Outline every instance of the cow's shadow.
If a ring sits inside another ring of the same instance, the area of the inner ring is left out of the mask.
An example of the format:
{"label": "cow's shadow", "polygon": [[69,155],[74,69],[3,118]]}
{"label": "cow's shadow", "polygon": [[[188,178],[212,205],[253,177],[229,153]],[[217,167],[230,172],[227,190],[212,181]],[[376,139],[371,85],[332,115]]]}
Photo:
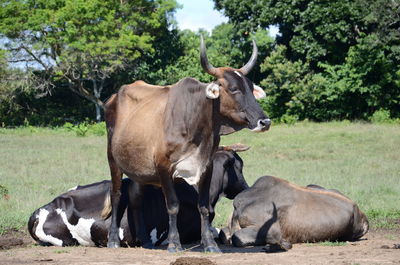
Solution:
{"label": "cow's shadow", "polygon": [[[224,253],[269,253],[265,251],[264,246],[260,246],[242,247],[237,247],[226,245],[218,244],[220,245],[218,245],[223,254]],[[202,246],[198,243],[196,244],[183,244],[182,246],[184,250],[184,252],[204,252],[204,250]],[[154,249],[157,249],[166,250],[168,246],[159,246]]]}

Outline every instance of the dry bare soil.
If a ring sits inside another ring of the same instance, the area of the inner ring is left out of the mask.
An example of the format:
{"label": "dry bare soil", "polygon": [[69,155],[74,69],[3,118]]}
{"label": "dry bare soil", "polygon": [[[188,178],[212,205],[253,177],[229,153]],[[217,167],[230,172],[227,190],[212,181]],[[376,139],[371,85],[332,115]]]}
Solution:
{"label": "dry bare soil", "polygon": [[170,254],[164,249],[151,250],[139,248],[127,248],[113,249],[90,247],[44,247],[36,245],[26,233],[16,232],[6,234],[0,237],[0,264],[64,264],[68,265],[89,264],[152,264],[199,265],[224,264],[228,265],[239,264],[400,264],[400,230],[378,230],[370,231],[362,240],[355,242],[348,242],[343,245],[335,246],[331,244],[295,244],[292,249],[287,252],[273,253],[265,253],[261,247],[243,248],[237,248],[221,246],[222,254],[203,253],[199,245],[185,245],[186,251],[176,254]]}

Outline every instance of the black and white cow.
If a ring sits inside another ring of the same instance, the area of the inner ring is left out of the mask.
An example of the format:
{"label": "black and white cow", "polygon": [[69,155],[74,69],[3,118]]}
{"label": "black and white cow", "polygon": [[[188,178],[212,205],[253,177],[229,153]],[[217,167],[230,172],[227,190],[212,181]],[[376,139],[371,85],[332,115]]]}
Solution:
{"label": "black and white cow", "polygon": [[[96,246],[107,246],[108,235],[111,219],[102,219],[102,213],[104,202],[109,196],[111,181],[104,181],[96,183],[77,187],[57,197],[51,202],[36,210],[31,216],[28,223],[28,228],[31,235],[39,244],[44,245],[69,246],[73,245]],[[213,162],[214,167],[210,189],[210,203],[213,209],[221,196],[232,199],[248,186],[242,174],[243,162],[236,152],[246,150],[244,146],[232,146],[227,148],[221,147],[215,155]],[[145,190],[142,201],[142,206],[146,229],[149,234],[153,244],[157,246],[167,239],[168,231],[168,216],[163,195],[161,189],[148,185]],[[175,184],[177,195],[182,205],[178,215],[178,228],[183,244],[200,240],[201,234],[200,217],[197,205],[197,193],[192,186],[184,182]],[[121,198],[118,210],[120,225],[119,235],[122,245],[129,246],[136,246],[140,243],[135,239],[135,228],[129,203],[129,195],[130,185],[138,185],[126,177],[123,181],[121,188]],[[210,223],[214,217],[214,211],[210,212]]]}

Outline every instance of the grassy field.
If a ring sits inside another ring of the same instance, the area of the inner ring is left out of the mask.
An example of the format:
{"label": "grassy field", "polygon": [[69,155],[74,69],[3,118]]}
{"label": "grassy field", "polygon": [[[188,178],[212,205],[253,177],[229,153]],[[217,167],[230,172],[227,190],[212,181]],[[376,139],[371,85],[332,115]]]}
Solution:
{"label": "grassy field", "polygon": [[[253,184],[256,179],[263,175],[272,175],[286,179],[300,185],[318,184],[328,188],[336,188],[357,202],[362,210],[367,213],[373,225],[389,227],[394,224],[389,220],[396,218],[400,220],[400,125],[380,125],[340,122],[318,124],[305,122],[291,126],[283,125],[273,126],[269,132],[262,134],[255,134],[246,130],[223,138],[222,144],[229,144],[239,142],[251,146],[250,150],[240,154],[245,163],[244,174],[249,184]],[[77,137],[74,133],[63,130],[28,128],[0,129],[0,233],[10,229],[18,229],[25,228],[28,218],[33,211],[68,189],[79,184],[87,184],[109,178],[109,174],[106,156],[106,136]],[[214,225],[217,227],[224,226],[232,208],[229,200],[224,199],[217,206],[217,215]]]}

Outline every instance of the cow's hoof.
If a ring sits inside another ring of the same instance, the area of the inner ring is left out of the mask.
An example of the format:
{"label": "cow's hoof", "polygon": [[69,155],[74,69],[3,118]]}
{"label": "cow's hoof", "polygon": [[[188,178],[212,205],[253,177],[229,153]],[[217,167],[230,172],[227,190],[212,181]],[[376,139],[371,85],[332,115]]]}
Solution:
{"label": "cow's hoof", "polygon": [[108,242],[107,245],[108,248],[119,248],[120,247],[120,243],[118,242]]}
{"label": "cow's hoof", "polygon": [[224,228],[220,230],[219,235],[219,240],[220,240],[222,244],[229,245],[231,245],[231,242],[228,229],[226,228]]}
{"label": "cow's hoof", "polygon": [[146,242],[148,243],[144,243],[142,246],[143,248],[150,249],[154,249],[154,245],[150,242]]}
{"label": "cow's hoof", "polygon": [[183,251],[183,248],[179,246],[172,246],[174,247],[169,247],[168,246],[167,251],[171,253],[175,253]]}
{"label": "cow's hoof", "polygon": [[222,253],[220,249],[216,246],[208,246],[204,248],[205,253],[206,252],[215,253]]}
{"label": "cow's hoof", "polygon": [[282,240],[280,244],[281,248],[287,251],[288,250],[292,248],[292,244],[289,242],[285,240]]}
{"label": "cow's hoof", "polygon": [[280,246],[281,245],[275,244],[268,244],[266,245],[265,245],[263,249],[267,252],[269,253],[276,252],[282,252],[287,251]]}

